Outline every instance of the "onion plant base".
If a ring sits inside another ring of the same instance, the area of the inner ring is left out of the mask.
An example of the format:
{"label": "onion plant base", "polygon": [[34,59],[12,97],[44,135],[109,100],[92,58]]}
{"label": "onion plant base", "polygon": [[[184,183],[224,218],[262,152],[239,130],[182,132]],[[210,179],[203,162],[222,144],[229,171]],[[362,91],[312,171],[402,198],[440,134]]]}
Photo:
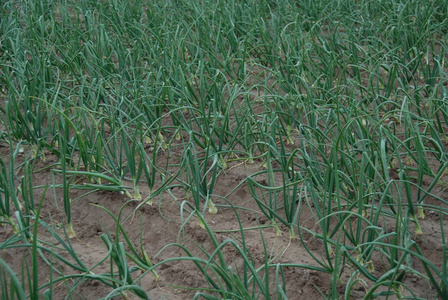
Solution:
{"label": "onion plant base", "polygon": [[72,223],[67,223],[67,235],[69,239],[75,238],[76,236],[76,234],[73,228],[73,227]]}

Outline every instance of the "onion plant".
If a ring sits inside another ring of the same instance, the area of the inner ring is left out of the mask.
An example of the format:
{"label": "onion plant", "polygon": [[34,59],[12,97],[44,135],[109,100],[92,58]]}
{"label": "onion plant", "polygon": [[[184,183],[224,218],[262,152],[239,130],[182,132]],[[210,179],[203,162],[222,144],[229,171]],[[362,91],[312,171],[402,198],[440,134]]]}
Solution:
{"label": "onion plant", "polygon": [[[202,161],[195,149],[194,145],[192,141],[184,151],[185,154],[181,166],[185,173],[185,181],[183,182],[188,199],[190,196],[190,192],[194,203],[195,210],[203,214],[208,206],[208,212],[215,215],[218,211],[212,200],[213,190],[217,179],[219,175],[218,172],[219,165],[218,164],[218,155],[209,148],[207,148]],[[203,199],[205,201],[203,209],[201,203]],[[203,227],[203,224],[199,218],[201,227]],[[211,164],[209,167],[209,160],[211,160]]]}
{"label": "onion plant", "polygon": [[[11,154],[9,158],[9,163],[5,164],[3,158],[0,159],[0,181],[1,185],[0,196],[0,206],[1,222],[10,225],[13,229],[15,233],[19,233],[19,228],[16,222],[19,221],[19,222],[23,220],[22,211],[23,206],[19,199],[17,193],[16,182],[17,178],[15,162],[20,151],[22,143],[18,143],[15,149],[14,148],[12,142],[9,146],[9,150]],[[17,212],[20,220],[15,220],[15,212]],[[29,173],[26,174],[29,176]]]}
{"label": "onion plant", "polygon": [[[249,190],[256,203],[262,212],[271,222],[275,229],[277,235],[281,235],[277,222],[278,220],[289,229],[290,238],[295,239],[294,229],[297,225],[297,220],[300,208],[298,204],[301,190],[300,184],[304,181],[294,170],[293,159],[296,153],[292,153],[291,156],[285,166],[286,170],[273,170],[270,155],[267,156],[267,171],[258,172],[247,179]],[[266,175],[267,179],[267,186],[256,181],[253,177],[262,175]],[[276,173],[280,173],[282,179],[281,184],[277,185],[274,178]],[[288,174],[293,174],[292,178]]]}
{"label": "onion plant", "polygon": [[73,228],[71,216],[71,201],[69,192],[70,184],[69,179],[67,173],[67,169],[69,169],[70,161],[68,164],[66,160],[71,160],[73,148],[71,144],[70,134],[68,122],[64,122],[64,118],[60,123],[59,145],[60,149],[61,177],[62,176],[63,199],[64,209],[66,217],[67,225],[67,230],[69,238],[75,237],[75,233]]}
{"label": "onion plant", "polygon": [[124,130],[122,125],[121,138],[121,146],[124,152],[124,157],[127,162],[127,167],[129,171],[133,185],[134,189],[134,193],[133,198],[140,200],[143,199],[139,191],[138,183],[142,174],[144,161],[140,157],[140,160],[137,156],[138,150],[138,142],[139,144],[138,138],[139,136],[138,131],[129,137],[127,133]]}

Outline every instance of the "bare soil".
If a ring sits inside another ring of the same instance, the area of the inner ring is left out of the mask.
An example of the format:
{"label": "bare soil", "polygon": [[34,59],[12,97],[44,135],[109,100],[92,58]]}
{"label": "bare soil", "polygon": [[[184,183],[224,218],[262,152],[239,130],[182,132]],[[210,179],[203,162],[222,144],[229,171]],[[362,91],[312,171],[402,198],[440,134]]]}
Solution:
{"label": "bare soil", "polygon": [[[177,199],[165,192],[155,199],[153,205],[142,205],[137,201],[129,202],[129,198],[117,192],[100,191],[86,195],[86,190],[71,190],[73,224],[77,237],[69,240],[82,262],[96,274],[110,272],[109,260],[99,263],[106,257],[108,250],[100,236],[107,233],[114,239],[124,240],[122,236],[116,236],[117,223],[104,209],[117,216],[121,213],[121,223],[134,247],[144,246],[154,264],[176,257],[185,257],[186,253],[176,246],[165,247],[174,243],[182,244],[195,256],[205,258],[204,252],[211,254],[214,248],[206,231],[200,227],[196,217],[187,221],[188,211],[181,212],[181,202],[186,201],[184,192],[179,188],[171,190]],[[248,249],[260,267],[268,256],[272,263],[289,263],[319,266],[304,248],[303,242],[317,255],[323,254],[323,244],[305,232],[302,239],[290,240],[288,230],[280,226],[283,233],[278,237],[272,227],[258,228],[270,224],[256,206],[244,180],[263,168],[258,160],[253,164],[243,163],[230,163],[227,169],[221,173],[214,191],[214,200],[219,210],[217,215],[205,214],[206,220],[215,232],[216,239],[221,243],[228,238],[240,240],[239,226],[235,210],[228,205],[224,198],[236,207],[243,228],[252,229],[244,231]],[[163,264],[156,269],[161,278],[156,282],[152,273],[132,275],[136,278],[140,275],[139,283],[152,299],[191,299],[196,291],[209,288],[204,277],[193,263],[188,261],[176,261]],[[283,268],[288,299],[318,299],[327,297],[330,275],[302,268]],[[440,268],[443,256],[439,213],[427,211],[426,219],[420,221],[424,235],[420,237],[415,237],[426,258]],[[95,280],[85,280],[80,283],[72,279],[67,279],[54,286],[54,299],[64,299],[75,284],[71,299],[96,299],[107,296],[111,288]],[[62,189],[49,188],[44,196],[41,218],[63,237],[65,220],[62,198]],[[51,168],[44,169],[57,160],[48,152],[45,162],[39,160],[34,170],[38,170],[33,179],[35,199],[40,199],[46,185],[52,185],[60,181],[59,175],[51,172]],[[30,257],[30,248],[12,248],[0,252],[0,256],[19,274]],[[405,283],[416,296],[426,299],[435,297],[434,290],[426,280],[410,275],[405,278]],[[70,261],[74,262],[54,239],[45,228],[39,227],[38,238],[53,245],[56,252]],[[241,255],[232,246],[225,246],[224,251],[228,266],[241,266]],[[367,280],[359,283],[352,291],[349,299],[362,299],[373,283]],[[318,230],[310,209],[304,207],[301,217],[301,225],[313,230]],[[39,259],[39,285],[46,283],[53,274],[44,261]],[[347,265],[337,288],[342,298],[345,292],[346,283],[351,271]],[[0,225],[0,241],[4,241],[13,235],[12,227]],[[387,271],[379,257],[374,263],[376,276],[380,276]],[[65,275],[76,274],[77,271],[63,264],[57,266]],[[448,195],[447,190],[437,186],[439,196],[445,199]],[[4,161],[9,157],[8,148],[0,147]],[[148,190],[143,184],[140,189],[143,197],[147,196]],[[275,274],[271,278],[273,292],[275,290]],[[437,201],[429,197],[428,202],[437,206]],[[54,257],[47,255],[48,261],[57,261]],[[417,261],[417,270],[425,272]],[[403,294],[410,296],[410,291],[403,290]],[[263,238],[267,249],[263,249]],[[136,296],[128,292],[131,299]],[[21,164],[22,156],[16,163]]]}

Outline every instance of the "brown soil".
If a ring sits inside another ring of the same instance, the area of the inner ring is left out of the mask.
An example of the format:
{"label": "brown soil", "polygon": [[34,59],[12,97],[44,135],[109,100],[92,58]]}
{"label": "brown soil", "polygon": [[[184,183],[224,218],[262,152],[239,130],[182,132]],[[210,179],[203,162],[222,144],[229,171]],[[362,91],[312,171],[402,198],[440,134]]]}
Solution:
{"label": "brown soil", "polygon": [[[116,221],[104,210],[106,209],[117,217],[122,207],[121,222],[130,240],[137,249],[142,244],[155,264],[171,258],[185,257],[186,253],[176,246],[164,247],[173,243],[183,244],[195,257],[206,258],[203,252],[211,254],[214,248],[210,237],[194,217],[188,220],[189,213],[180,209],[185,193],[180,188],[172,190],[172,196],[165,192],[155,199],[153,205],[140,205],[138,201],[126,202],[130,199],[118,192],[100,191],[83,196],[85,190],[70,190],[71,199],[76,199],[72,204],[72,218],[77,237],[69,241],[85,266],[93,267],[106,257],[107,248],[100,236],[107,233],[114,239],[124,240],[122,236],[116,236]],[[251,228],[270,224],[268,220],[258,211],[244,179],[262,169],[260,160],[253,164],[241,163],[229,163],[228,168],[221,173],[214,191],[214,201],[220,211],[215,215],[205,214],[207,222],[215,232],[215,237],[219,243],[231,238],[238,241],[241,237],[235,212],[224,199],[232,203],[237,209],[243,228]],[[163,264],[156,269],[161,278],[156,282],[152,273],[133,273],[134,280],[140,276],[138,282],[152,299],[191,299],[196,291],[209,288],[203,275],[191,261],[174,261]],[[305,249],[300,239],[290,240],[288,230],[279,226],[283,232],[281,236],[277,236],[273,228],[269,227],[245,231],[246,246],[259,268],[268,256],[272,264],[285,263],[319,266]],[[327,297],[330,276],[324,273],[303,268],[289,267],[282,269],[286,284],[286,293],[289,299],[318,299]],[[422,249],[426,258],[441,268],[442,250],[439,213],[427,212],[427,219],[420,221],[425,236],[415,238]],[[49,188],[46,193],[40,218],[46,222],[60,235],[64,236],[65,217],[62,200],[62,189]],[[96,299],[107,296],[113,289],[95,280],[85,280],[73,290],[72,299]],[[0,252],[0,256],[19,274],[25,260],[29,261],[30,249],[12,248]],[[50,168],[37,172],[33,179],[35,202],[42,197],[43,186],[59,183],[58,174],[51,172]],[[435,294],[433,289],[425,279],[410,275],[405,278],[405,282],[415,295],[424,298],[433,298]],[[224,247],[226,263],[236,269],[242,265],[241,254],[231,245]],[[68,279],[54,285],[54,299],[64,299],[75,284],[76,280]],[[315,255],[323,254],[323,243],[304,232],[303,241]],[[301,217],[301,225],[316,231],[317,227],[310,210],[304,207]],[[349,299],[363,299],[367,289],[373,285],[366,279],[365,284],[357,283]],[[47,283],[52,273],[41,257],[39,263],[39,285]],[[61,246],[45,228],[39,227],[38,238],[57,247]],[[351,268],[346,267],[338,287],[339,295],[343,297]],[[108,273],[110,269],[109,259],[91,269],[94,274]],[[48,152],[45,162],[38,160],[35,171],[47,167],[57,160]],[[378,257],[374,257],[375,275],[380,276],[388,271]],[[13,235],[12,227],[0,226],[0,240],[4,241]],[[74,269],[60,263],[56,267],[66,275],[78,273]],[[64,249],[55,248],[55,252],[73,262]],[[2,158],[7,160],[9,149],[1,146]],[[275,271],[271,276],[271,289],[275,292]],[[439,197],[448,196],[446,190],[438,187]],[[142,184],[141,191],[143,197],[147,196],[148,190]],[[18,158],[17,165],[24,159],[26,152]],[[417,261],[415,269],[425,272]],[[57,261],[54,257],[47,255],[48,261]],[[437,201],[431,198],[431,204],[438,205]],[[409,291],[404,290],[403,295],[410,295]],[[129,297],[133,299],[134,295],[128,292]],[[263,249],[263,238],[267,249]]]}

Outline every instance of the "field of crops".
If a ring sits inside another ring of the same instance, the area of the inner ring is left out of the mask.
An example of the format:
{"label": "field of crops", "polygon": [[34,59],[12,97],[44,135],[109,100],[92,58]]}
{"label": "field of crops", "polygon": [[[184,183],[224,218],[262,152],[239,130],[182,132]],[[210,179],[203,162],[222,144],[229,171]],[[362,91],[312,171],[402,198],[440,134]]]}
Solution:
{"label": "field of crops", "polygon": [[364,299],[448,299],[448,151],[448,1],[439,0],[0,0],[0,299]]}

